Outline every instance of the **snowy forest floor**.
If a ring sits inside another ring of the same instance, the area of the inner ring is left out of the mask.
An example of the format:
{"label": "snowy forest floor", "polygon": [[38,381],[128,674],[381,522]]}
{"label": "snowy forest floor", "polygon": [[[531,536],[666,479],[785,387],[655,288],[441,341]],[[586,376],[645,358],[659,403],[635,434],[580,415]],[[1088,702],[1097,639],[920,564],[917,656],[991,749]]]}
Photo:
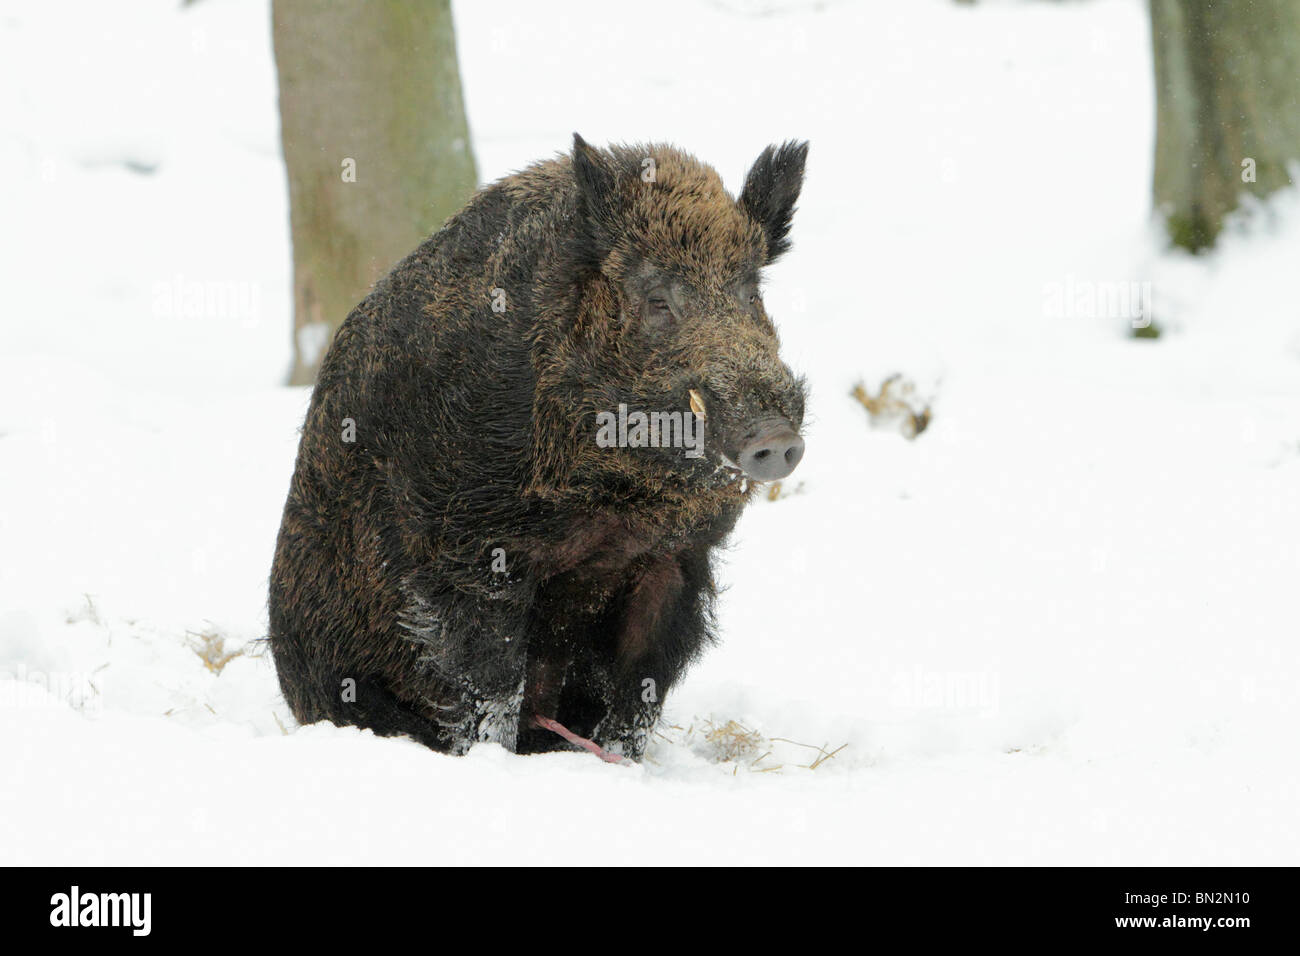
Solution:
{"label": "snowy forest floor", "polygon": [[[64,7],[25,0],[0,16],[0,130],[6,197],[0,243],[6,286],[0,366],[0,620],[0,862],[51,864],[737,862],[1189,864],[1297,862],[1297,572],[1300,567],[1300,197],[1291,192],[1250,210],[1209,258],[1165,254],[1149,216],[1153,107],[1145,4],[1132,0],[1064,4],[741,1],[575,6],[559,18],[525,1],[457,3],[458,40],[474,145],[485,182],[566,147],[575,128],[593,142],[671,139],[715,165],[732,189],[766,143],[799,136],[813,144],[790,256],[771,270],[766,297],[790,361],[812,384],[807,457],[779,500],[755,503],[722,563],[721,644],[684,680],[643,766],[612,767],[580,753],[521,758],[485,745],[458,759],[353,729],[294,726],[265,653],[266,578],[308,392],[281,386],[290,359],[289,241],[267,2],[83,4],[72,30]],[[897,372],[931,405],[932,424],[913,441],[870,422],[849,391],[861,380],[871,392]],[[1160,338],[1134,339],[1132,316],[1105,296],[1132,283],[1148,292]]]}

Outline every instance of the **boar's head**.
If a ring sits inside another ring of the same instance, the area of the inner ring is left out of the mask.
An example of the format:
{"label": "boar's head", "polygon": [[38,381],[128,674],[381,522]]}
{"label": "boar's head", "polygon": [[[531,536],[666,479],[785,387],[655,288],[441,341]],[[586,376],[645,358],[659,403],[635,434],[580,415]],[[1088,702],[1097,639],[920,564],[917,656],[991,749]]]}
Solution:
{"label": "boar's head", "polygon": [[625,407],[631,413],[694,412],[703,418],[703,448],[621,447],[622,471],[638,467],[642,479],[661,477],[692,485],[731,483],[743,475],[758,480],[781,479],[793,471],[803,455],[804,384],[780,358],[777,332],[763,305],[760,283],[762,269],[787,251],[791,219],[802,183],[807,144],[790,142],[765,149],[748,173],[739,200],[728,194],[715,170],[672,146],[617,146],[598,151],[576,135],[571,168],[576,185],[577,267],[587,273],[564,365],[573,405],[585,415]]}

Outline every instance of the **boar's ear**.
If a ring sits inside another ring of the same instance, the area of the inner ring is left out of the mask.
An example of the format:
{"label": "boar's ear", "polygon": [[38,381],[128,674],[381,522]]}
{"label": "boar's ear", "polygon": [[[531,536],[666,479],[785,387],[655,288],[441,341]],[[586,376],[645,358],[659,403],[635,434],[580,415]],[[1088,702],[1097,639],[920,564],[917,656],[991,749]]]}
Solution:
{"label": "boar's ear", "polygon": [[575,176],[580,195],[589,208],[602,208],[608,205],[615,188],[615,177],[613,171],[601,153],[585,141],[579,134],[574,132],[573,161]]}
{"label": "boar's ear", "polygon": [[770,146],[765,149],[748,172],[739,201],[742,208],[761,225],[767,239],[767,263],[773,262],[790,248],[788,237],[795,205],[802,186],[808,142],[787,141],[779,147]]}
{"label": "boar's ear", "polygon": [[573,159],[574,176],[578,191],[578,216],[587,225],[590,237],[596,246],[592,251],[600,258],[608,251],[609,235],[616,190],[616,178],[613,169],[605,157],[575,132],[574,136]]}

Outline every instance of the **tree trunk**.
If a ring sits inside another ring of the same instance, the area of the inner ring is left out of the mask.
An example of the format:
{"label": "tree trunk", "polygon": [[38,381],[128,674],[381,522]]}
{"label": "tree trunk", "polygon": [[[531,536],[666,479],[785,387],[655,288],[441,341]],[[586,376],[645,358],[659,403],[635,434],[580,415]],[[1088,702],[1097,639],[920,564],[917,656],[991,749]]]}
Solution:
{"label": "tree trunk", "polygon": [[1300,162],[1300,0],[1150,0],[1156,88],[1157,126],[1153,198],[1174,243],[1195,252],[1213,244],[1226,214],[1235,208],[1243,191],[1262,197],[1292,182],[1288,164]]}
{"label": "tree trunk", "polygon": [[462,97],[449,0],[274,0],[272,14],[274,47],[280,91],[281,135],[289,186],[294,275],[294,361],[291,384],[311,384],[336,329],[375,282],[464,204],[478,182]]}

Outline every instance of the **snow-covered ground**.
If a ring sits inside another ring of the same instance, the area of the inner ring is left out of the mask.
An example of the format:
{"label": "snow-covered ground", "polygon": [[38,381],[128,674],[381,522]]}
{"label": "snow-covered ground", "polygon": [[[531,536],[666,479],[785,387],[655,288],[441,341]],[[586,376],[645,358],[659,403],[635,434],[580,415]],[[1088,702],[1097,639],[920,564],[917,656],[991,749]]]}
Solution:
{"label": "snow-covered ground", "polygon": [[[265,863],[724,862],[1250,864],[1297,863],[1297,585],[1300,556],[1300,195],[1279,195],[1205,260],[1164,255],[1148,215],[1153,103],[1145,4],[1132,0],[1062,4],[765,0],[641,5],[458,2],[455,9],[471,130],[485,181],[566,147],[574,129],[593,141],[672,139],[713,163],[733,188],[764,144],[798,136],[813,143],[791,254],[770,273],[767,297],[791,361],[813,386],[807,455],[785,498],[752,507],[721,570],[723,640],[668,701],[670,722],[641,767],[611,767],[580,753],[521,758],[487,745],[460,759],[352,729],[293,726],[265,654],[266,577],[308,393],[281,385],[289,360],[289,245],[267,2],[56,4],[15,0],[0,14],[0,173],[6,186],[0,228],[0,728],[0,863]],[[933,424],[914,441],[871,426],[849,391],[897,372],[932,400]],[[1093,298],[1132,284],[1148,295],[1163,337],[1136,341],[1127,312]]]}

